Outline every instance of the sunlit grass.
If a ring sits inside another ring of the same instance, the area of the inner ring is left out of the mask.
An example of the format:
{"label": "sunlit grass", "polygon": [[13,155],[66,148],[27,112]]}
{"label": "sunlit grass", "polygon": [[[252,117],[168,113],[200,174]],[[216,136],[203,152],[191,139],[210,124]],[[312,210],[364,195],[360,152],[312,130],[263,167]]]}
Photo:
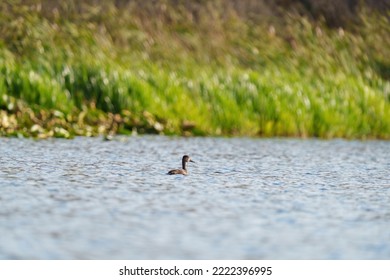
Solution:
{"label": "sunlit grass", "polygon": [[197,135],[287,136],[302,137],[390,138],[390,25],[386,18],[361,11],[363,25],[356,32],[340,29],[329,29],[321,23],[313,23],[305,18],[286,14],[284,21],[289,28],[268,23],[253,24],[233,14],[226,19],[216,12],[213,19],[204,18],[200,22],[186,21],[186,14],[168,7],[168,12],[175,16],[176,21],[168,23],[162,18],[146,20],[131,9],[132,17],[124,17],[124,12],[107,2],[108,15],[95,7],[86,7],[80,15],[54,12],[47,17],[37,5],[18,5],[10,11],[2,7],[0,18],[0,27],[3,32],[0,36],[0,135],[18,135],[38,137],[109,134],[134,132]]}

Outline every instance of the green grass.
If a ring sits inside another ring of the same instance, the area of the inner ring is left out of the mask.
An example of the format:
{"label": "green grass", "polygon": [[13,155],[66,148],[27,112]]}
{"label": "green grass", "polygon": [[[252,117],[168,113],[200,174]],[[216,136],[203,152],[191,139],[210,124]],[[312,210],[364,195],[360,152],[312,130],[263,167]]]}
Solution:
{"label": "green grass", "polygon": [[252,22],[231,10],[226,15],[217,1],[211,6],[204,4],[203,9],[213,12],[196,20],[183,7],[175,8],[167,3],[163,14],[152,16],[146,8],[144,13],[131,6],[119,9],[108,0],[102,7],[85,4],[77,14],[71,1],[48,10],[38,4],[26,4],[22,1],[13,1],[12,5],[3,2],[0,8],[0,136],[17,135],[37,137],[71,137],[75,135],[93,135],[137,132],[194,135],[221,135],[318,137],[373,138],[390,139],[390,26],[388,18],[362,9],[359,13],[359,24],[346,29],[330,29],[324,23],[311,21],[303,16],[285,13],[283,19],[272,21]]}

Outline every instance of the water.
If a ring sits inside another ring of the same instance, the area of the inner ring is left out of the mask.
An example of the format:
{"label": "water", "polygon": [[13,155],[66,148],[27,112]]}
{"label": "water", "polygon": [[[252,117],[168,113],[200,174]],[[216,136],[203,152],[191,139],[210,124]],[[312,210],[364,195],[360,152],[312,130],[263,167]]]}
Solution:
{"label": "water", "polygon": [[[98,138],[79,138],[72,140],[56,140],[0,139],[0,259],[390,259],[390,142],[374,141],[256,139],[236,138],[178,138],[144,136],[117,139],[108,143]],[[189,176],[169,176],[164,174],[170,169],[180,167],[181,156],[189,153],[196,164],[189,163]]]}

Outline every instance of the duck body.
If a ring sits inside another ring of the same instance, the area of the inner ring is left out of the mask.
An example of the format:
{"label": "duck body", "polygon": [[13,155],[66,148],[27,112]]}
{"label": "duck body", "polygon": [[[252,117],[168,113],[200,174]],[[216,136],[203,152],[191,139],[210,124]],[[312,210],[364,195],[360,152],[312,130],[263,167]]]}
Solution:
{"label": "duck body", "polygon": [[171,170],[166,174],[171,175],[176,175],[180,174],[184,175],[188,175],[188,174],[187,170],[183,169],[173,169],[175,170]]}
{"label": "duck body", "polygon": [[182,159],[182,169],[175,169],[171,170],[166,174],[171,175],[188,175],[187,164],[189,162],[194,162],[188,155],[184,155]]}

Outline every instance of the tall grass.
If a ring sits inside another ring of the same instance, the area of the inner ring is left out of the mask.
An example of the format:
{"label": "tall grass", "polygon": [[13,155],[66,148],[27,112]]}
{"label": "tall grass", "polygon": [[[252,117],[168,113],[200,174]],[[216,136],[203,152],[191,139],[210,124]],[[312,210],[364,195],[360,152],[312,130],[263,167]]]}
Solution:
{"label": "tall grass", "polygon": [[162,1],[157,7],[130,5],[120,8],[110,1],[94,5],[67,1],[54,7],[47,7],[49,2],[34,1],[28,5],[19,0],[0,4],[0,135],[20,135],[70,137],[74,135],[89,135],[132,132],[151,133],[210,135],[285,136],[303,137],[390,138],[390,26],[388,18],[361,9],[359,24],[346,29],[331,29],[320,21],[311,21],[307,17],[285,12],[281,20],[267,19],[254,22],[242,17],[233,9],[227,9],[218,1],[203,4],[197,17],[183,6],[174,7],[170,1]]}

